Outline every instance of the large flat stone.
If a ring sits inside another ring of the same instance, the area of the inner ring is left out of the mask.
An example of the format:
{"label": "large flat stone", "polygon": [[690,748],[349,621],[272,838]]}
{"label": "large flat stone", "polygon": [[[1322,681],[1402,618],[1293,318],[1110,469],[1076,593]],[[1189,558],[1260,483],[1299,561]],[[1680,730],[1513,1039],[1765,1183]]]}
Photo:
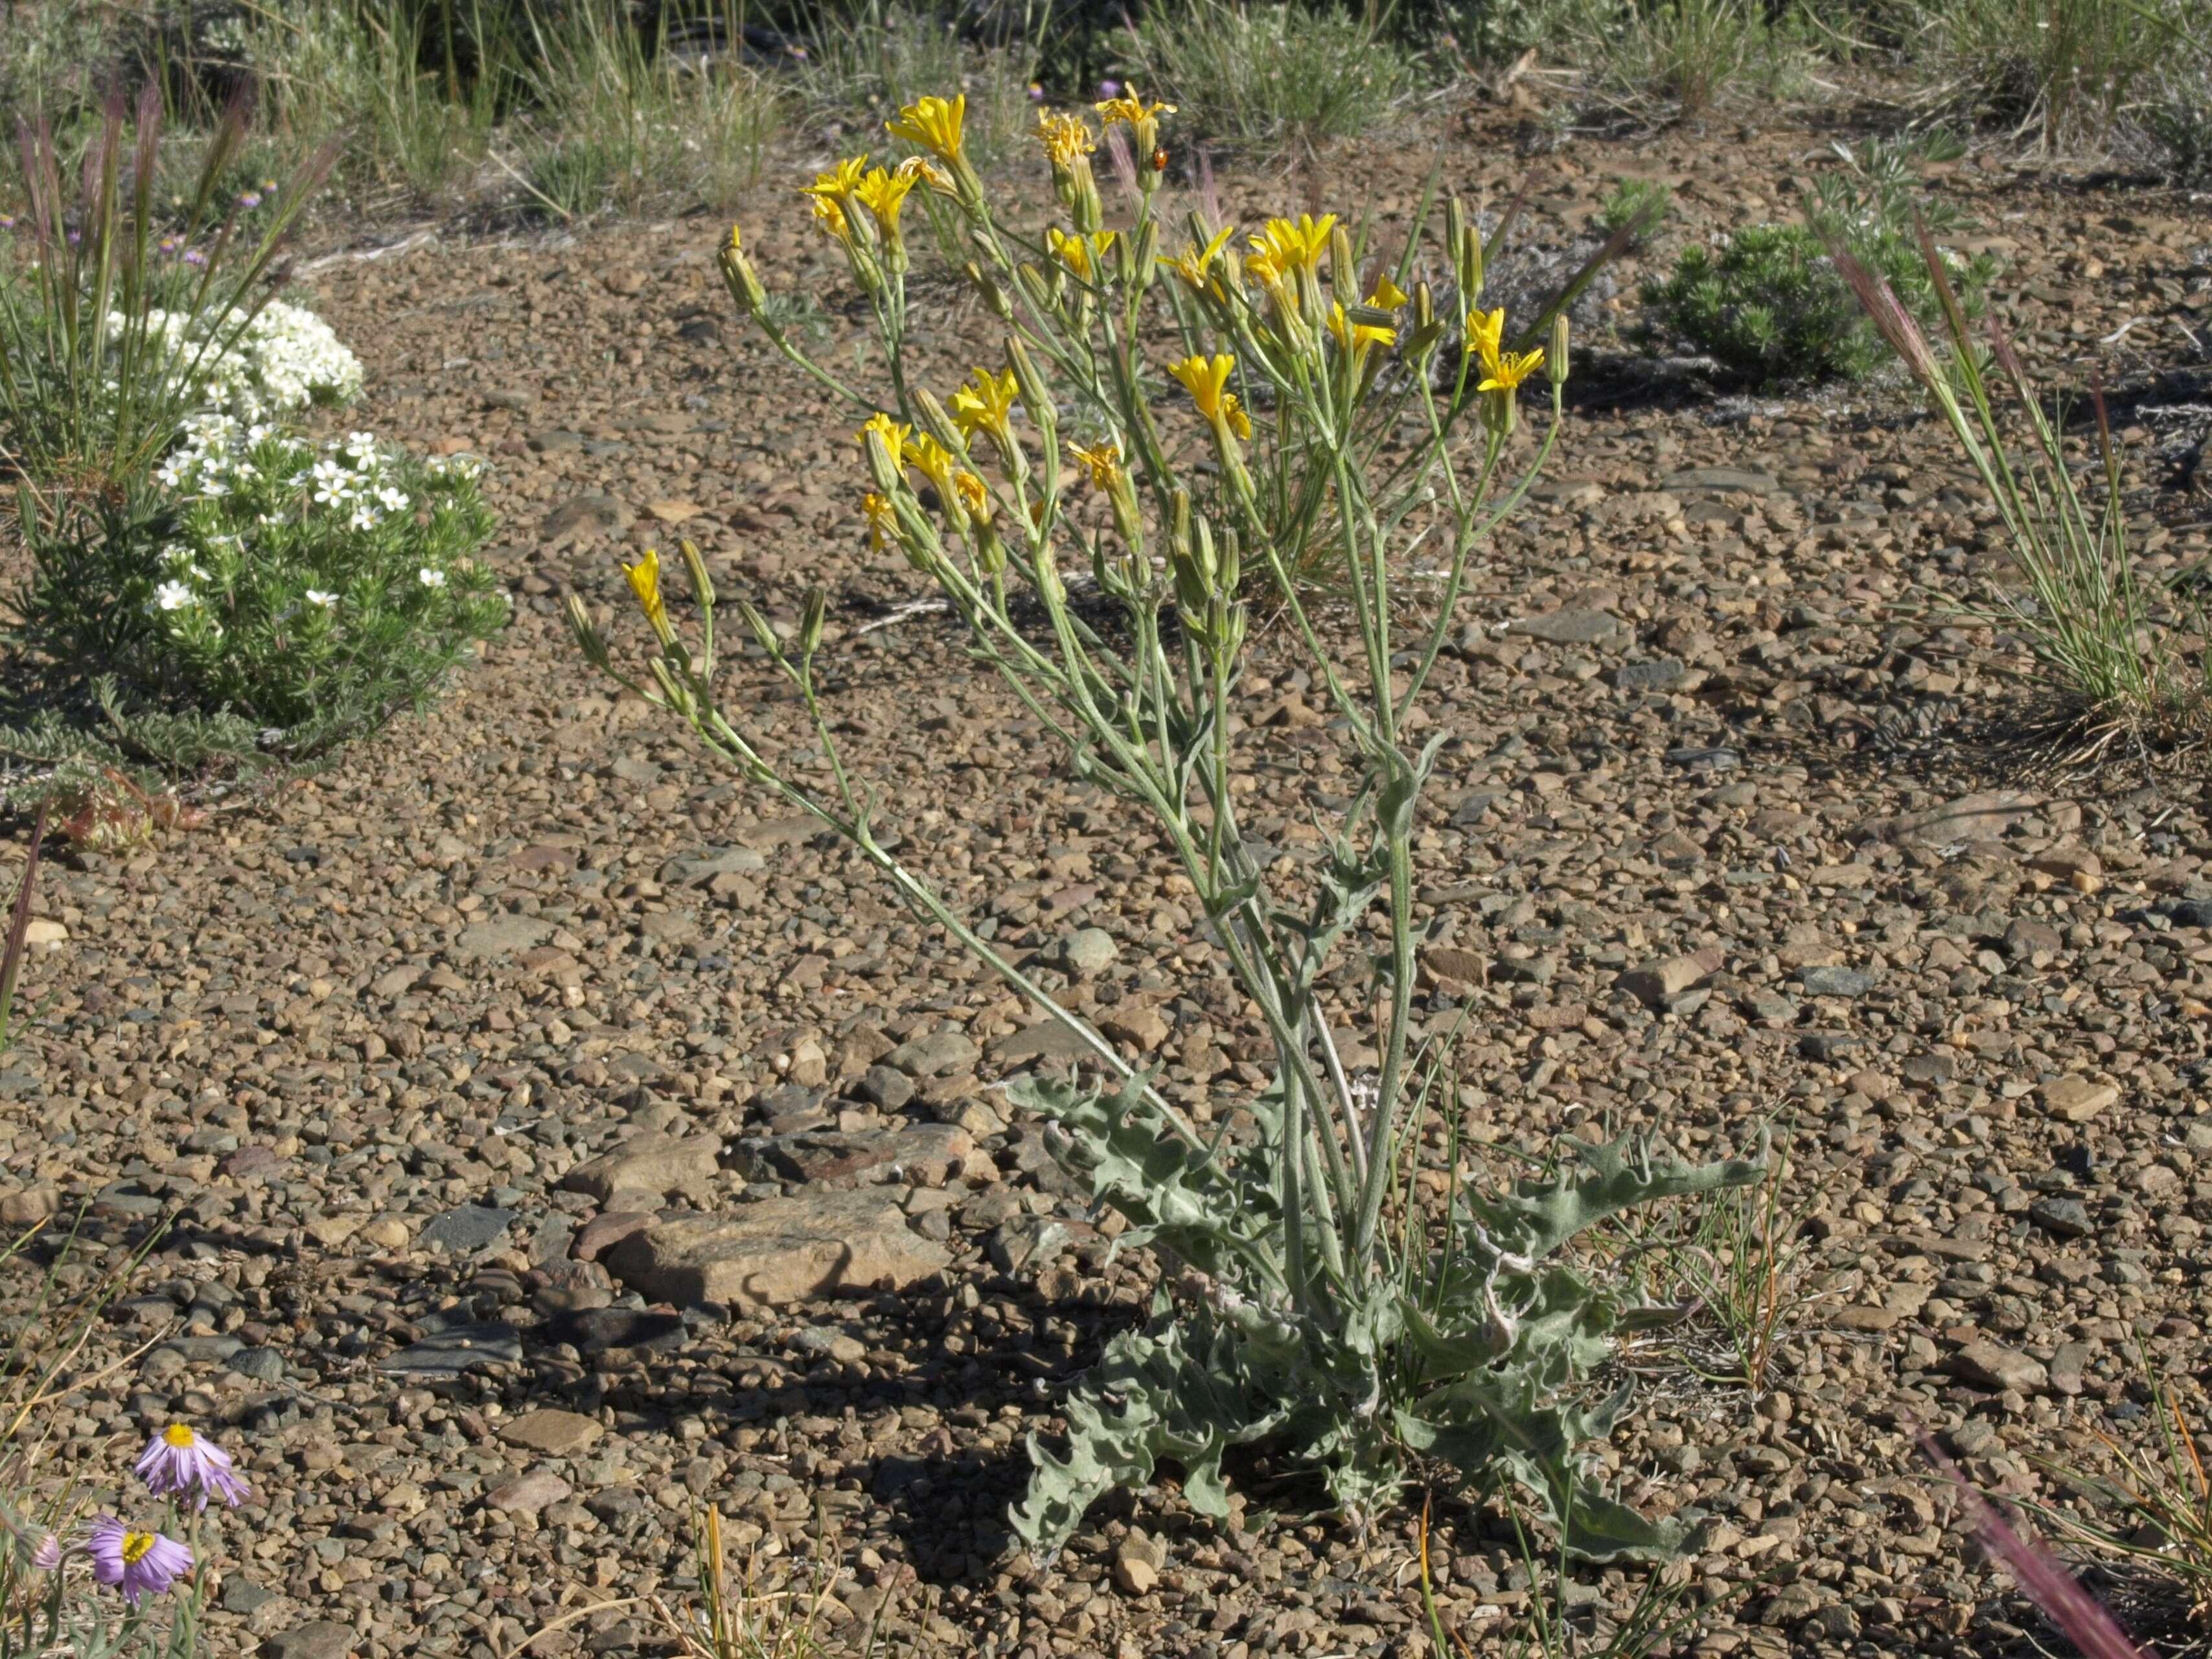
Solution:
{"label": "large flat stone", "polygon": [[712,1214],[669,1214],[658,1225],[627,1237],[609,1254],[609,1266],[617,1278],[651,1298],[685,1306],[711,1301],[736,1308],[775,1307],[880,1285],[898,1289],[945,1268],[951,1258],[943,1247],[912,1231],[898,1206],[878,1188],[829,1189],[744,1205]]}
{"label": "large flat stone", "polygon": [[1970,840],[1995,840],[2015,823],[2034,813],[2045,804],[2043,797],[2033,793],[2007,790],[1973,793],[1934,806],[1901,814],[1868,819],[1860,825],[1860,835],[1898,845],[1942,846]]}
{"label": "large flat stone", "polygon": [[678,1194],[703,1197],[711,1190],[723,1144],[713,1135],[683,1137],[647,1133],[621,1142],[605,1152],[570,1170],[562,1180],[564,1188],[586,1193],[604,1202],[619,1192],[663,1196]]}

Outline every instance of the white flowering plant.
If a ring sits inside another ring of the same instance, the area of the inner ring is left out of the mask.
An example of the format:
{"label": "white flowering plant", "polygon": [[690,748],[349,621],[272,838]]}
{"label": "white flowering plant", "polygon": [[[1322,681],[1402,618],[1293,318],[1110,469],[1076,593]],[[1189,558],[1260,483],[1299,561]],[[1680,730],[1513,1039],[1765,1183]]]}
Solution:
{"label": "white flowering plant", "polygon": [[507,599],[476,555],[494,526],[477,483],[480,464],[469,458],[418,459],[361,431],[319,444],[281,430],[215,412],[188,419],[180,444],[157,467],[154,489],[33,538],[33,581],[21,607],[46,655],[89,679],[110,675],[143,705],[232,715],[253,723],[264,753],[298,759],[375,728],[402,708],[422,705],[446,674],[505,623]]}
{"label": "white flowering plant", "polygon": [[362,365],[324,319],[306,307],[271,300],[242,323],[226,313],[152,308],[146,325],[164,358],[188,364],[196,400],[210,409],[251,422],[317,405],[343,404],[357,398],[362,385]]}

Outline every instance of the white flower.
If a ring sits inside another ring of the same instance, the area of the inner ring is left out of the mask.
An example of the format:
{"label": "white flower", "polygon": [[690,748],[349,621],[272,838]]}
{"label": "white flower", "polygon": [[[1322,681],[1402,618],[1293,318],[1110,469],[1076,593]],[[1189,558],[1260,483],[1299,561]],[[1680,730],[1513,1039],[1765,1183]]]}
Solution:
{"label": "white flower", "polygon": [[402,512],[410,505],[410,501],[404,491],[386,484],[376,491],[375,499],[387,512]]}
{"label": "white flower", "polygon": [[338,597],[336,593],[310,589],[306,591],[304,597],[308,603],[327,611],[335,609]]}
{"label": "white flower", "polygon": [[372,503],[363,501],[356,504],[349,520],[349,527],[356,531],[363,531],[374,528],[380,520],[382,516]]}
{"label": "white flower", "polygon": [[189,607],[195,603],[195,596],[190,587],[181,581],[172,580],[162,583],[155,589],[155,604],[161,611],[173,611]]}
{"label": "white flower", "polygon": [[418,570],[418,580],[425,587],[441,588],[446,585],[447,579],[444,572],[431,567],[423,567]]}

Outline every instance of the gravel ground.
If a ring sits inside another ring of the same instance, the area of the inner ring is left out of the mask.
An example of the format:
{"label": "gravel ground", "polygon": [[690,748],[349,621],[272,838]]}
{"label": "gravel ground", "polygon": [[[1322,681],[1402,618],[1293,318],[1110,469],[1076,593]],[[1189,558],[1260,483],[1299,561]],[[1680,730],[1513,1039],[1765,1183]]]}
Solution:
{"label": "gravel ground", "polygon": [[[1231,1527],[1194,1518],[1171,1479],[1106,1502],[1054,1564],[1012,1553],[1002,1516],[1066,1385],[1151,1295],[1150,1256],[1117,1255],[993,1082],[1066,1056],[1030,1011],[901,911],[842,849],[711,770],[672,729],[575,660],[557,615],[565,586],[615,607],[622,551],[690,536],[722,583],[790,617],[806,583],[830,589],[840,737],[921,864],[1204,1120],[1264,1079],[1265,1042],[1203,944],[1164,847],[1060,767],[1054,746],[928,614],[896,618],[915,579],[866,549],[850,425],[734,323],[713,271],[714,224],[690,221],[519,246],[441,239],[313,270],[310,294],[370,368],[354,424],[488,459],[517,623],[439,709],[276,791],[136,852],[65,858],[41,879],[38,1030],[0,1065],[0,1219],[90,1209],[76,1273],[177,1212],[100,1343],[125,1363],[62,1403],[56,1456],[99,1486],[145,1428],[180,1413],[217,1430],[257,1488],[222,1529],[218,1646],[289,1659],[512,1653],[546,1621],[605,1598],[672,1595],[690,1568],[694,1504],[720,1503],[740,1553],[827,1564],[831,1621],[908,1648],[992,1656],[1423,1652],[1409,1519],[1353,1534],[1311,1485],[1259,1456],[1239,1466]],[[1676,1645],[1702,1654],[1992,1653],[2035,1628],[2007,1580],[1979,1564],[1912,1449],[1923,1425],[1989,1487],[2049,1496],[2046,1471],[2144,1433],[2144,1364],[2185,1381],[2204,1364],[2212,852],[2199,774],[2063,766],[2018,739],[2033,693],[2015,655],[1921,604],[1999,556],[1942,434],[1887,391],[1745,398],[1590,344],[1552,473],[1480,571],[1429,708],[1449,736],[1419,831],[1428,1020],[1473,1006],[1459,1104],[1476,1140],[1525,1148],[1637,1127],[1711,1155],[1790,1121],[1805,1244],[1779,1353],[1759,1392],[1698,1376],[1697,1336],[1632,1355],[1644,1392],[1606,1455],[1631,1501],[1697,1523],[1687,1572],[1707,1616]],[[2211,505],[2185,459],[2203,436],[2212,262],[2201,200],[1970,161],[1945,182],[2014,266],[1999,287],[2024,353],[2047,364],[2106,363],[2154,568],[2203,557]],[[1545,159],[1528,222],[1564,244],[1623,172],[1674,184],[1680,238],[1771,213],[1820,161],[1826,134],[1778,131],[1572,144]],[[1339,155],[1316,175],[1224,179],[1232,212],[1354,201],[1402,224],[1439,137],[1455,187],[1502,199],[1522,173],[1510,127],[1483,119]],[[1261,637],[1239,746],[1261,784],[1252,829],[1295,865],[1316,847],[1308,811],[1347,775],[1292,659]],[[1528,1575],[1496,1515],[1444,1510],[1438,1598],[1478,1651],[1527,1599]],[[745,223],[772,286],[820,287],[830,349],[860,325],[793,206],[762,200]],[[539,1638],[535,1653],[660,1651],[647,1607],[597,1611]],[[810,745],[795,709],[748,660],[729,684],[784,753]],[[977,319],[963,306],[924,380],[956,381]],[[1593,1610],[1636,1593],[1617,1572],[1577,1590]]]}

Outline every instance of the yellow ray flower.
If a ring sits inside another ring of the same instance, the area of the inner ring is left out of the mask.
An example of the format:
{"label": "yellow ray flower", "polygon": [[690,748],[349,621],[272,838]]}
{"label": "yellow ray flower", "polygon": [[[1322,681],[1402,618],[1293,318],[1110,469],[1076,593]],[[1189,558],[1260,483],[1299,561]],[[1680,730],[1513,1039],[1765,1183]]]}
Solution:
{"label": "yellow ray flower", "polygon": [[909,188],[914,182],[921,182],[940,192],[950,192],[953,187],[951,179],[923,156],[908,156],[899,164],[896,172],[900,178],[908,181]]}
{"label": "yellow ray flower", "polygon": [[957,499],[953,477],[956,469],[955,459],[949,451],[926,432],[914,436],[908,444],[908,459],[935,488],[941,503],[948,506]]}
{"label": "yellow ray flower", "polygon": [[1070,445],[1070,453],[1087,468],[1092,487],[1103,491],[1113,489],[1122,474],[1122,458],[1118,445],[1109,440],[1103,440],[1091,447]]}
{"label": "yellow ray flower", "polygon": [[923,147],[948,162],[958,161],[962,154],[965,100],[963,93],[950,100],[929,95],[902,108],[897,118],[884,124],[890,135]]}
{"label": "yellow ray flower", "polygon": [[1003,442],[1011,442],[1010,413],[1017,395],[1017,378],[1010,369],[996,376],[981,367],[972,371],[973,384],[954,392],[950,408],[954,422],[964,437],[972,440],[980,430]]}
{"label": "yellow ray flower", "polygon": [[1305,214],[1294,222],[1280,217],[1269,220],[1261,234],[1251,238],[1252,262],[1268,261],[1279,274],[1287,274],[1293,270],[1313,273],[1327,248],[1338,217],[1328,214],[1318,221]]}
{"label": "yellow ray flower", "polygon": [[647,619],[657,635],[665,637],[670,630],[659,588],[659,562],[656,550],[648,549],[635,565],[623,565],[624,573]]}
{"label": "yellow ray flower", "polygon": [[868,522],[872,549],[878,552],[883,551],[889,541],[896,539],[896,518],[891,504],[885,496],[871,490],[863,496],[862,507]]}
{"label": "yellow ray flower", "polygon": [[975,472],[962,471],[953,476],[952,483],[955,495],[971,520],[988,522],[991,515],[991,501],[983,480]]}
{"label": "yellow ray flower", "polygon": [[919,177],[902,167],[894,173],[880,167],[871,170],[853,191],[853,198],[871,210],[888,240],[897,228],[902,203]]}
{"label": "yellow ray flower", "polygon": [[1103,230],[1087,239],[1079,234],[1068,234],[1049,227],[1046,234],[1048,250],[1070,270],[1087,283],[1094,280],[1094,273],[1115,240],[1115,232]]}
{"label": "yellow ray flower", "polygon": [[1048,112],[1040,109],[1036,136],[1054,167],[1062,169],[1071,168],[1084,156],[1096,151],[1097,141],[1080,117],[1063,112]]}
{"label": "yellow ray flower", "polygon": [[817,228],[842,241],[848,239],[850,233],[844,212],[838,202],[825,196],[817,196],[813,202],[813,210]]}
{"label": "yellow ray flower", "polygon": [[1235,359],[1227,354],[1218,354],[1210,360],[1196,355],[1170,366],[1169,372],[1187,388],[1200,414],[1218,428],[1233,430],[1240,438],[1249,440],[1252,426],[1235,395],[1225,390],[1227,380],[1235,368]]}
{"label": "yellow ray flower", "polygon": [[1385,275],[1379,277],[1365,302],[1370,307],[1385,310],[1394,310],[1407,302],[1409,295],[1397,287],[1389,276]]}
{"label": "yellow ray flower", "polygon": [[895,422],[888,413],[879,411],[868,420],[855,435],[865,449],[867,434],[872,430],[880,434],[895,466],[902,468],[910,462],[914,453],[911,437],[913,428],[909,425]]}
{"label": "yellow ray flower", "polygon": [[1488,373],[1477,389],[1481,392],[1511,391],[1543,365],[1545,351],[1540,347],[1526,354],[1508,351],[1486,364]]}
{"label": "yellow ray flower", "polygon": [[740,227],[733,223],[730,228],[726,240],[726,247],[732,252],[741,251],[741,231]]}
{"label": "yellow ray flower", "polygon": [[801,187],[803,194],[840,204],[849,199],[857,189],[866,173],[867,156],[864,154],[839,161],[833,170],[818,173],[813,185]]}
{"label": "yellow ray flower", "polygon": [[1479,356],[1486,368],[1494,368],[1498,363],[1505,313],[1501,307],[1486,313],[1477,310],[1469,312],[1466,324],[1468,350]]}
{"label": "yellow ray flower", "polygon": [[1096,103],[1094,107],[1106,127],[1120,122],[1133,126],[1159,115],[1176,113],[1176,106],[1161,102],[1146,105],[1133,86],[1127,86],[1121,96]]}
{"label": "yellow ray flower", "polygon": [[1233,228],[1224,228],[1201,248],[1194,245],[1168,262],[1194,292],[1204,292],[1212,282],[1210,271],[1211,264],[1233,234]]}

